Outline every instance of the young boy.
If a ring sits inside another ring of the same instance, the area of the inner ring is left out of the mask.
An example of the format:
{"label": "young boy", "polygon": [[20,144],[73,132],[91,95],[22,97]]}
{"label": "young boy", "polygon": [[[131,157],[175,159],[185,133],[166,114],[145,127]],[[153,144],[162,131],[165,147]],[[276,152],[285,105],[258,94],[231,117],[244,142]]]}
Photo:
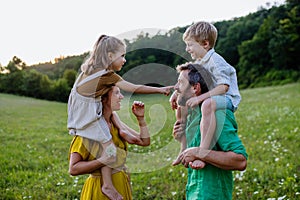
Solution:
{"label": "young boy", "polygon": [[[217,30],[213,24],[201,21],[190,26],[185,32],[183,36],[183,39],[186,44],[186,50],[196,62],[206,68],[211,73],[214,83],[214,88],[209,88],[210,91],[188,100],[185,107],[178,107],[176,102],[177,96],[175,91],[170,98],[170,102],[173,109],[177,108],[176,115],[177,123],[181,123],[184,127],[186,119],[187,107],[194,107],[201,103],[202,118],[200,123],[201,139],[200,147],[207,149],[211,149],[214,145],[213,141],[216,125],[215,111],[218,109],[229,109],[233,112],[236,110],[241,100],[241,97],[238,89],[236,71],[233,67],[224,60],[225,59],[215,52],[214,48],[217,38]],[[195,169],[200,169],[206,166],[202,160],[194,160],[189,166]],[[181,153],[186,147],[185,135],[183,135],[180,140],[181,144]],[[173,165],[178,165],[181,161],[178,157],[173,163]]]}

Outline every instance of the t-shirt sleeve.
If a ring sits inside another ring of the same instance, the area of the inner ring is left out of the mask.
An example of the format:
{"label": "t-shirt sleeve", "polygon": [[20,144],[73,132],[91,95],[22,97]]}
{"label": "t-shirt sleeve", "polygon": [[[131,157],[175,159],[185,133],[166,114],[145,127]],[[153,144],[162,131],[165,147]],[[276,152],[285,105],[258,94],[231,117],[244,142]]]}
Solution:
{"label": "t-shirt sleeve", "polygon": [[111,72],[108,72],[100,77],[99,78],[99,84],[108,85],[115,84],[120,81],[123,80],[121,76],[120,76],[114,72],[110,71]]}
{"label": "t-shirt sleeve", "polygon": [[122,77],[117,74],[113,72],[109,72],[99,77],[97,89],[96,95],[95,95],[96,97],[101,96],[109,91],[112,85],[114,85],[118,82],[122,80],[123,80]]}
{"label": "t-shirt sleeve", "polygon": [[74,137],[71,144],[69,152],[69,156],[72,153],[78,153],[82,156],[83,160],[86,160],[89,155],[89,151],[86,149],[86,145],[84,145],[82,137],[78,136],[74,136]]}
{"label": "t-shirt sleeve", "polygon": [[234,117],[233,113],[229,110],[217,110],[216,113],[217,126],[216,130],[217,144],[216,143],[217,150],[225,151],[230,151],[235,152],[235,153],[244,155],[247,160],[248,156],[245,147],[242,142],[237,133],[237,124]]}
{"label": "t-shirt sleeve", "polygon": [[83,84],[77,88],[78,93],[84,96],[89,97],[97,97],[101,96],[109,91],[112,85],[114,85],[118,82],[124,79],[113,71],[110,71],[97,78],[91,80]]}

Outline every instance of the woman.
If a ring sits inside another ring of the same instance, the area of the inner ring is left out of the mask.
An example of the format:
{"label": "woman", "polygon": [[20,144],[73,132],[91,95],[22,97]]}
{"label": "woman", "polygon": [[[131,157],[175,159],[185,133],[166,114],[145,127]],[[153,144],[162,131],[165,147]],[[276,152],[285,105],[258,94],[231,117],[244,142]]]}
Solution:
{"label": "woman", "polygon": [[[111,163],[109,156],[105,159],[103,155],[103,150],[99,142],[87,139],[80,136],[74,136],[73,140],[70,147],[70,153],[69,173],[74,176],[84,174],[90,174],[83,187],[81,195],[81,199],[110,199],[105,195],[104,195],[101,189],[103,182],[101,174],[101,167],[108,165],[113,169],[112,182],[117,191],[115,198],[109,197],[112,199],[121,199],[128,200],[132,199],[132,195],[130,187],[129,177],[126,173],[124,164],[126,159],[127,144],[126,137],[121,137],[122,133],[116,128],[115,121],[120,119],[114,119],[113,111],[120,110],[120,103],[124,96],[120,93],[120,89],[116,86],[113,86],[106,94],[102,96],[103,111],[103,115],[109,127],[112,138],[117,148],[117,157],[115,162]],[[141,146],[146,146],[150,145],[150,138],[147,125],[144,118],[144,103],[137,101],[135,101],[132,106],[132,113],[136,116],[140,129],[140,133],[137,132],[121,122],[128,132],[129,132],[138,138],[134,143]],[[107,151],[107,150],[104,150],[108,155]]]}

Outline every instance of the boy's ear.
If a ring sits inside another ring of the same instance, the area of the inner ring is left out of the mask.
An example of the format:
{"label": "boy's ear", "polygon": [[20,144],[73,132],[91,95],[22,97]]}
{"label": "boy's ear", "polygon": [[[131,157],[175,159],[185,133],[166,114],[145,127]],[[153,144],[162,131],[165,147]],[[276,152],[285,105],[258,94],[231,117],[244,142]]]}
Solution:
{"label": "boy's ear", "polygon": [[204,40],[202,44],[205,50],[206,49],[210,49],[210,44],[208,40]]}

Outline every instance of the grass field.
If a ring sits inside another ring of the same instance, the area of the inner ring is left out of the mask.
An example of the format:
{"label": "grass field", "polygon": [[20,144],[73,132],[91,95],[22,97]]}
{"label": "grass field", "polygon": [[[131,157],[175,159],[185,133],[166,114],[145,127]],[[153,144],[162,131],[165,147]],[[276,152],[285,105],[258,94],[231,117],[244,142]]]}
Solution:
{"label": "grass field", "polygon": [[[0,199],[79,199],[81,189],[87,175],[72,177],[68,174],[68,149],[72,138],[67,133],[66,126],[67,112],[67,104],[52,102],[4,94],[0,94],[0,126],[1,146],[0,163]],[[239,126],[239,134],[249,154],[248,167],[244,172],[234,172],[235,184],[233,195],[233,199],[249,200],[256,199],[288,199],[292,200],[300,198],[300,84],[296,83],[283,86],[252,89],[240,91],[243,99],[238,110],[235,115]],[[136,99],[142,100],[146,103],[147,119],[151,132],[151,147],[141,148],[130,146],[129,151],[128,165],[130,169],[133,194],[133,199],[161,199],[180,200],[184,199],[187,170],[183,166],[172,167],[171,163],[179,149],[179,144],[172,139],[171,132],[174,121],[174,113],[170,109],[167,96],[159,95],[138,95],[124,99],[123,108],[119,113],[122,119],[134,127],[135,121],[128,113],[129,104]]]}

